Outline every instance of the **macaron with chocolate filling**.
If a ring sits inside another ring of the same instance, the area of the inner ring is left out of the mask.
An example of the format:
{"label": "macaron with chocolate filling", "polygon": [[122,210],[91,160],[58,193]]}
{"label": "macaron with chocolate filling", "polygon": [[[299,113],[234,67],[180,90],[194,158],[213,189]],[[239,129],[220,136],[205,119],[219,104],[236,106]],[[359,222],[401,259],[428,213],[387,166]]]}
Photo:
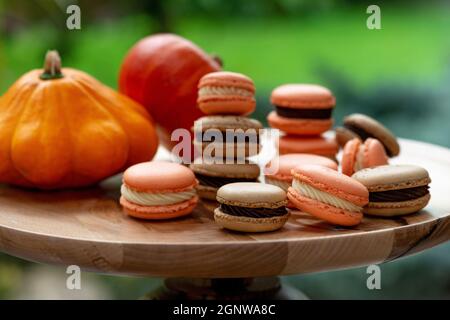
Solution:
{"label": "macaron with chocolate filling", "polygon": [[205,157],[240,158],[253,156],[259,153],[260,149],[260,144],[259,137],[260,131],[263,127],[259,121],[245,117],[239,116],[221,116],[215,115],[202,117],[195,121],[193,129],[195,137],[193,142],[195,147],[200,150]]}
{"label": "macaron with chocolate filling", "polygon": [[339,147],[335,139],[323,136],[306,137],[300,136],[290,135],[286,135],[279,138],[279,153],[283,155],[284,154],[299,153],[305,153],[314,154],[326,157],[336,161],[336,155],[339,151]]}
{"label": "macaron with chocolate filling", "polygon": [[245,232],[264,232],[273,231],[279,229],[285,224],[289,217],[289,213],[285,207],[287,203],[286,194],[281,188],[273,185],[258,183],[245,182],[243,183],[233,183],[222,186],[217,193],[217,201],[221,204],[214,212],[214,218],[216,222],[224,228],[231,230]]}
{"label": "macaron with chocolate filling", "polygon": [[124,172],[121,193],[120,203],[127,214],[136,218],[157,220],[174,218],[190,214],[198,202],[198,197],[195,189],[197,181],[193,172],[188,168],[182,165],[175,163],[160,161],[154,161],[137,164],[130,167]]}
{"label": "macaron with chocolate filling", "polygon": [[247,161],[247,163],[239,164],[218,164],[196,163],[195,162],[190,165],[191,170],[194,172],[199,183],[196,188],[199,196],[204,199],[216,200],[216,193],[219,188],[226,184],[238,182],[257,182],[258,178],[260,174],[260,170],[258,165]]}
{"label": "macaron with chocolate filling", "polygon": [[430,199],[429,184],[431,180],[426,169],[415,165],[386,165],[360,170],[351,177],[367,187],[369,191],[369,202],[364,208],[364,213],[377,216],[390,217],[408,214],[416,212],[424,208],[428,203]]}
{"label": "macaron with chocolate filling", "polygon": [[362,220],[363,216],[362,209],[368,202],[369,194],[367,188],[361,183],[345,175],[327,167],[315,165],[302,165],[292,169],[293,177],[292,187],[288,189],[288,198],[298,209],[335,225],[348,226],[354,226],[359,224]]}
{"label": "macaron with chocolate filling", "polygon": [[279,129],[289,134],[308,135],[316,135],[324,132],[331,128],[333,123],[332,112],[335,105],[335,98],[331,92],[326,88],[318,85],[308,84],[286,84],[278,87],[273,90],[271,96],[271,103],[275,106],[275,110],[270,113],[267,118],[268,122],[271,127]]}
{"label": "macaron with chocolate filling", "polygon": [[344,118],[343,127],[336,128],[336,138],[341,147],[344,147],[348,141],[354,138],[358,138],[364,141],[369,138],[374,138],[380,141],[386,150],[386,153],[390,158],[398,155],[400,151],[400,147],[394,134],[378,121],[366,115],[360,114],[353,114]]}
{"label": "macaron with chocolate filling", "polygon": [[254,97],[255,91],[255,87],[253,81],[248,77],[242,74],[232,72],[220,71],[207,74],[200,79],[198,86],[199,89],[197,102],[198,106],[204,113],[209,115],[218,114],[226,114],[245,115],[249,114],[255,110],[256,102]]}
{"label": "macaron with chocolate filling", "polygon": [[386,154],[385,149],[381,143],[378,140],[371,138],[366,139],[363,144],[359,138],[354,138],[346,143],[344,149],[341,163],[342,165],[342,172],[346,175],[350,176],[361,169],[388,164],[388,158]]}

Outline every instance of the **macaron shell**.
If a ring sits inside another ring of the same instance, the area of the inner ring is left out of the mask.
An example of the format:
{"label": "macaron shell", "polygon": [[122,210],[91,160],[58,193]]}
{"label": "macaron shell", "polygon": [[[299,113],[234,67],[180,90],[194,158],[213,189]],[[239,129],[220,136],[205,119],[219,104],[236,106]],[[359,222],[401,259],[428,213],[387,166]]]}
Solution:
{"label": "macaron shell", "polygon": [[428,203],[430,199],[430,193],[424,196],[413,200],[397,202],[371,202],[363,208],[363,212],[370,215],[385,217],[391,217],[409,214],[419,211],[425,207]]}
{"label": "macaron shell", "polygon": [[225,71],[218,71],[216,72],[212,72],[205,75],[201,78],[199,82],[198,87],[199,88],[207,86],[228,87],[232,87],[241,88],[249,91],[253,93],[255,92],[255,87],[252,79],[242,74],[233,72]]}
{"label": "macaron shell", "polygon": [[410,188],[427,185],[431,182],[428,173],[424,168],[414,165],[385,165],[364,169],[353,174],[352,178],[358,181],[367,187],[370,192],[374,192]]}
{"label": "macaron shell", "polygon": [[334,207],[330,205],[299,195],[292,187],[288,189],[288,193],[287,195],[289,199],[298,209],[302,211],[310,214],[318,218],[333,224],[343,226],[353,226],[357,225],[362,221],[363,215],[362,213],[352,212]]}
{"label": "macaron shell", "polygon": [[156,206],[143,206],[132,203],[127,200],[122,196],[120,199],[120,203],[123,207],[124,210],[128,215],[136,218],[154,220],[162,220],[175,218],[187,215],[191,213],[196,206],[198,202],[198,197],[196,196],[190,199],[183,202],[177,203],[172,205]]}
{"label": "macaron shell", "polygon": [[285,132],[289,134],[308,135],[315,135],[320,134],[328,130],[332,127],[333,123],[333,119],[303,119],[287,118],[279,116],[275,111],[271,111],[267,117],[267,120],[270,126],[270,127],[278,129]]}
{"label": "macaron shell", "polygon": [[255,110],[256,106],[256,102],[254,98],[249,97],[235,96],[206,96],[198,99],[198,106],[200,110],[204,113],[208,115],[220,114],[224,114],[241,115],[242,116],[251,114]]}
{"label": "macaron shell", "polygon": [[231,183],[223,186],[218,190],[216,198],[218,202],[230,205],[247,207],[250,208],[278,208],[287,204],[286,192],[279,187],[269,184],[265,184],[254,182],[239,182],[235,183]]}
{"label": "macaron shell", "polygon": [[128,187],[134,190],[142,192],[155,192],[159,193],[164,192],[175,192],[182,191],[186,189],[194,187],[197,183],[194,173],[188,168],[182,165],[175,163],[160,161],[153,161],[136,164],[130,167],[124,172],[123,181]]}
{"label": "macaron shell", "polygon": [[203,199],[211,200],[216,201],[216,196],[218,188],[213,187],[199,184],[196,188],[198,196]]}
{"label": "macaron shell", "polygon": [[345,145],[343,152],[341,164],[342,168],[342,173],[348,176],[351,176],[354,172],[354,168],[356,160],[357,154],[361,145],[361,141],[359,139],[355,138],[347,142]]}
{"label": "macaron shell", "polygon": [[213,177],[239,178],[254,179],[258,178],[260,174],[260,169],[258,165],[253,163],[249,163],[241,164],[237,163],[227,164],[226,163],[222,164],[212,163],[213,164],[203,163],[193,163],[189,166],[194,172],[200,174]]}
{"label": "macaron shell", "polygon": [[400,151],[400,147],[394,134],[382,124],[376,120],[366,115],[362,114],[353,114],[344,118],[344,124],[348,124],[356,126],[362,128],[372,136],[380,141],[392,156],[398,155]]}
{"label": "macaron shell", "polygon": [[[292,181],[292,175],[291,170],[299,165],[308,164],[314,164],[326,166],[337,171],[338,167],[337,163],[329,159],[329,158],[317,155],[304,153],[294,153],[292,154],[285,154],[278,157],[269,162],[265,167],[265,176],[274,179],[288,181]],[[274,172],[269,174],[267,172],[271,165],[275,168],[279,168]]]}
{"label": "macaron shell", "polygon": [[354,133],[346,128],[342,127],[337,127],[335,130],[335,134],[336,140],[340,147],[344,148],[347,142],[355,138],[361,139],[359,137],[359,136]]}
{"label": "macaron shell", "polygon": [[310,84],[286,84],[278,87],[273,90],[271,96],[271,102],[273,105],[292,108],[313,108],[318,109],[334,107],[335,103],[335,99],[331,92],[326,88],[318,85]]}
{"label": "macaron shell", "polygon": [[203,157],[206,158],[212,157],[240,159],[249,157],[257,155],[261,149],[261,144],[237,143],[229,144],[210,142],[199,142],[195,140],[193,142],[194,147],[200,152],[201,151]]}
{"label": "macaron shell", "polygon": [[388,158],[386,154],[385,149],[381,143],[377,140],[372,138],[367,138],[363,145],[364,151],[363,165],[365,168],[370,167],[379,166],[388,164]]}
{"label": "macaron shell", "polygon": [[302,137],[291,135],[286,135],[279,138],[279,153],[283,155],[284,154],[299,153],[309,153],[324,156],[329,158],[334,159],[339,149],[339,148],[335,140],[331,138],[319,137]]}
{"label": "macaron shell", "polygon": [[295,179],[297,179],[318,189],[362,207],[368,203],[369,192],[363,184],[354,179],[336,171],[326,167],[315,165],[301,165],[292,170]]}
{"label": "macaron shell", "polygon": [[244,129],[242,130],[251,129],[263,129],[263,125],[257,120],[241,116],[231,115],[212,115],[199,118],[194,123],[194,132],[204,131],[210,129],[216,129],[221,131],[225,131],[227,129]]}
{"label": "macaron shell", "polygon": [[283,227],[283,226],[287,221],[289,217],[289,213],[285,215],[266,218],[255,218],[235,216],[223,213],[220,208],[216,208],[214,212],[214,218],[216,222],[224,228],[235,231],[246,232],[268,232],[277,230]]}

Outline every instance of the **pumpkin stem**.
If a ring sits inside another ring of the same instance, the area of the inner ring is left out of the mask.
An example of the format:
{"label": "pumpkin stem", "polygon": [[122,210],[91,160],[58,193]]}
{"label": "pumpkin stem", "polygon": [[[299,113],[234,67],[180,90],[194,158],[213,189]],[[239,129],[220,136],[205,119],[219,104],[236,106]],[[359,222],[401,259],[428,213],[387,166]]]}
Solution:
{"label": "pumpkin stem", "polygon": [[221,57],[219,55],[215,54],[211,54],[210,57],[221,67],[223,67],[223,61]]}
{"label": "pumpkin stem", "polygon": [[47,51],[44,63],[44,72],[39,76],[43,80],[48,80],[62,78],[63,76],[62,72],[61,71],[61,59],[58,52],[55,50],[51,50]]}

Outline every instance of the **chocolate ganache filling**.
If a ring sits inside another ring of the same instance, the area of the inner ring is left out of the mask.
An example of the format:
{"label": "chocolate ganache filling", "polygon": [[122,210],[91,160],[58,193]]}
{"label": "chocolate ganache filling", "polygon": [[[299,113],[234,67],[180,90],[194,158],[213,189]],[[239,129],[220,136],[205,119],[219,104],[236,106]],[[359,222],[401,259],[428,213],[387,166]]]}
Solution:
{"label": "chocolate ganache filling", "polygon": [[278,106],[275,106],[277,114],[282,117],[289,118],[293,118],[316,119],[329,119],[331,116],[332,112],[332,108],[324,109],[297,109]]}
{"label": "chocolate ganache filling", "polygon": [[369,202],[391,202],[404,201],[413,200],[419,198],[428,194],[429,192],[429,186],[421,186],[417,187],[409,188],[397,190],[392,190],[377,192],[369,192]]}
{"label": "chocolate ganache filling", "polygon": [[[344,124],[344,127],[357,135],[364,141],[369,138],[377,138],[362,128],[352,124]],[[380,141],[383,145],[388,156],[391,157],[392,157],[392,153],[391,152],[382,141]]]}
{"label": "chocolate ganache filling", "polygon": [[220,177],[208,176],[196,173],[196,177],[200,184],[203,185],[218,188],[226,184],[237,182],[257,182],[257,179],[243,178],[234,178]]}
{"label": "chocolate ganache filling", "polygon": [[276,216],[280,216],[284,215],[288,213],[284,206],[276,208],[252,208],[222,204],[220,206],[220,210],[224,213],[235,216],[239,216],[255,218],[267,218]]}

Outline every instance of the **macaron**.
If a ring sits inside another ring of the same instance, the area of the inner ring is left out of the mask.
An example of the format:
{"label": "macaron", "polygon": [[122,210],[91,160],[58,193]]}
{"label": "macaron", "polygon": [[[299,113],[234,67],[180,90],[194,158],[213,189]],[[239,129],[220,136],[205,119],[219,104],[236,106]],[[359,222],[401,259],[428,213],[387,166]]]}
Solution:
{"label": "macaron", "polygon": [[386,154],[385,149],[381,143],[377,139],[369,138],[362,143],[359,138],[354,138],[346,143],[344,149],[341,163],[342,167],[342,172],[346,175],[350,176],[361,169],[371,167],[384,165],[388,164],[388,158]]}
{"label": "macaron", "polygon": [[353,226],[357,225],[362,221],[363,215],[362,211],[364,206],[368,203],[369,197],[369,193],[366,187],[361,183],[345,175],[327,167],[316,165],[304,165],[294,168],[292,171],[294,178],[287,195],[290,201],[300,210],[332,224],[343,226]]}
{"label": "macaron", "polygon": [[429,185],[431,181],[427,170],[419,166],[413,165],[387,165],[376,167],[363,169],[355,173],[352,177],[367,187],[369,191],[369,202],[363,209],[365,213],[377,216],[390,217],[408,214],[416,212],[424,208],[430,200]]}
{"label": "macaron", "polygon": [[214,212],[214,218],[216,222],[224,228],[231,230],[245,232],[262,232],[273,231],[281,228],[288,220],[289,214],[285,206],[287,204],[286,193],[280,188],[276,186],[268,184],[245,182],[233,183],[222,186],[217,193],[217,201],[221,204]]}
{"label": "macaron", "polygon": [[381,142],[386,150],[386,154],[390,157],[397,156],[400,151],[400,147],[394,134],[378,121],[366,115],[360,114],[353,114],[344,118],[343,127],[336,128],[336,138],[340,146],[343,148],[348,141],[354,138],[360,138],[363,142],[368,138],[375,138]]}
{"label": "macaron", "polygon": [[260,150],[260,144],[259,137],[260,131],[263,127],[259,121],[245,117],[239,116],[223,116],[215,115],[202,117],[194,122],[194,145],[197,149],[202,151],[202,155],[206,157],[212,156],[226,158],[240,158],[252,156],[258,154]]}
{"label": "macaron", "polygon": [[255,93],[255,87],[252,79],[242,74],[232,72],[220,71],[207,74],[200,79],[198,86],[198,95],[197,104],[201,111],[208,115],[221,114],[247,115],[251,113],[255,110],[256,102],[254,97]]}
{"label": "macaron", "polygon": [[192,212],[198,201],[198,197],[195,188],[198,183],[193,172],[188,168],[182,165],[175,163],[159,161],[141,163],[131,166],[124,172],[122,185],[120,203],[127,214],[133,217],[144,219],[153,219],[157,220],[174,218],[187,215]]}
{"label": "macaron", "polygon": [[268,122],[271,127],[279,129],[289,134],[310,135],[322,134],[333,126],[332,113],[335,103],[335,98],[329,89],[321,86],[310,84],[286,84],[278,87],[273,90],[271,96],[271,103],[275,106],[275,110],[270,113],[267,118]]}
{"label": "macaron", "polygon": [[264,168],[265,182],[280,187],[286,192],[291,185],[293,177],[291,170],[300,165],[313,164],[321,165],[336,170],[339,168],[336,162],[326,157],[310,154],[295,153],[293,154],[288,154],[282,155],[270,161]]}
{"label": "macaron", "polygon": [[216,200],[216,193],[219,188],[226,184],[238,182],[257,182],[260,173],[260,169],[258,165],[253,163],[248,162],[243,164],[218,164],[196,163],[195,162],[189,165],[191,169],[194,173],[199,183],[196,188],[200,198],[212,200]]}
{"label": "macaron", "polygon": [[325,136],[308,137],[304,137],[292,135],[286,135],[279,138],[279,154],[303,153],[307,153],[319,155],[327,157],[333,160],[336,160],[336,155],[339,150],[339,146],[334,138],[324,137]]}

